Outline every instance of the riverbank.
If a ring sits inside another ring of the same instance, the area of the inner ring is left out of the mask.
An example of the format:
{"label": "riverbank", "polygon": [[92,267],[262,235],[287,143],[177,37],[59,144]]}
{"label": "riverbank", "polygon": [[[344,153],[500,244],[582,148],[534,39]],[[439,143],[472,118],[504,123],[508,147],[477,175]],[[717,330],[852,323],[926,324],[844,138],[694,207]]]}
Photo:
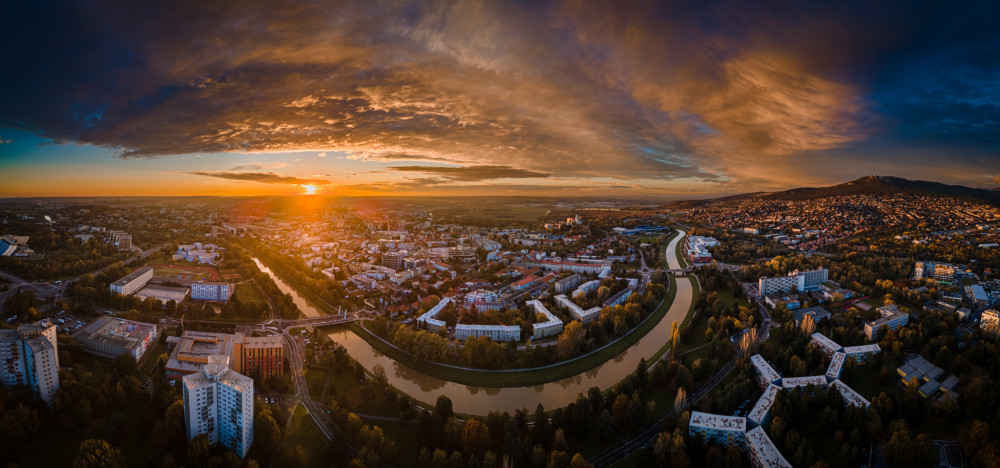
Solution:
{"label": "riverbank", "polygon": [[625,335],[602,347],[581,356],[547,366],[524,369],[483,370],[466,368],[426,361],[419,361],[412,355],[403,351],[379,337],[357,322],[347,324],[348,328],[367,342],[374,348],[396,361],[412,369],[433,377],[462,384],[486,387],[511,387],[539,385],[563,379],[588,371],[621,354],[656,327],[671,308],[677,292],[676,280],[670,274],[668,292],[656,310]]}
{"label": "riverbank", "polygon": [[[533,386],[565,379],[590,370],[622,354],[657,326],[671,308],[677,293],[677,282],[673,275],[668,275],[668,292],[656,309],[625,335],[593,351],[569,360],[535,368],[490,370],[469,368],[422,360],[404,351],[370,331],[362,323],[354,322],[345,325],[348,329],[378,351],[395,361],[411,369],[431,377],[466,385],[495,388]],[[268,264],[268,268],[277,273],[298,292],[306,297],[316,307],[330,314],[335,312],[330,305],[301,286],[288,274],[276,266]],[[683,231],[676,231],[667,242],[669,251],[669,245],[683,236]],[[652,358],[659,359],[666,348],[662,348]]]}

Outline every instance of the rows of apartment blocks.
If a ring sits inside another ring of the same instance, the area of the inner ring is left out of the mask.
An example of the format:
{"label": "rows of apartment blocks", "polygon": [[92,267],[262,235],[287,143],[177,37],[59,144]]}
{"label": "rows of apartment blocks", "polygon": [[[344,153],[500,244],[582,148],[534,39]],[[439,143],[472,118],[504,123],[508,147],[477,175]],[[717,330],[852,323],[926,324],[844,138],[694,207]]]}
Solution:
{"label": "rows of apartment blocks", "polygon": [[844,363],[847,357],[861,358],[859,362],[880,351],[877,346],[854,349],[843,348],[820,334],[815,334],[814,339],[836,348],[835,353],[830,355],[831,361],[825,374],[820,376],[796,377],[781,377],[760,354],[751,357],[755,379],[764,392],[746,416],[733,416],[712,414],[695,411],[691,413],[689,425],[689,438],[700,438],[706,442],[744,448],[753,465],[760,468],[792,467],[767,435],[765,429],[770,421],[771,409],[780,391],[803,387],[829,387],[837,391],[843,398],[845,405],[866,408],[870,407],[870,402],[840,380]]}

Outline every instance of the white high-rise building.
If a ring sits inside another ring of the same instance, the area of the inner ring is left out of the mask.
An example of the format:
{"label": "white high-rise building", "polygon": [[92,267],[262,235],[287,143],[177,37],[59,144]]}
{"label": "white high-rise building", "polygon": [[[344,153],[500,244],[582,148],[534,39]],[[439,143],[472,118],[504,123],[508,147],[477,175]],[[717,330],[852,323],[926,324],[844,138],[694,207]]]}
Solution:
{"label": "white high-rise building", "polygon": [[51,407],[53,407],[56,393],[59,387],[58,371],[59,367],[56,333],[56,327],[43,321],[32,325],[21,325],[15,330],[0,330],[0,379],[6,386],[25,385],[31,388],[34,394]]}
{"label": "white high-rise building", "polygon": [[229,369],[227,356],[211,356],[201,371],[183,377],[183,397],[186,433],[189,442],[195,437],[202,434],[207,435],[210,444],[218,443],[244,458],[253,441],[253,379]]}

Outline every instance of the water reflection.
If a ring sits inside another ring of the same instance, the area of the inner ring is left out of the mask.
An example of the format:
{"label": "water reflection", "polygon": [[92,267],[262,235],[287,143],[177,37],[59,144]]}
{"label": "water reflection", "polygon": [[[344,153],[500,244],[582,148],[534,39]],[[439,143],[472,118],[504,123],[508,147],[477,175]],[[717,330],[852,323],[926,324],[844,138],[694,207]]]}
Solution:
{"label": "water reflection", "polygon": [[[688,311],[692,298],[691,282],[681,277],[677,282],[677,292],[674,302],[663,319],[645,336],[621,354],[599,366],[574,376],[550,383],[525,387],[479,387],[460,384],[431,377],[404,366],[374,349],[360,337],[345,329],[334,331],[328,335],[331,339],[343,345],[351,356],[367,369],[380,365],[387,370],[387,377],[391,385],[418,400],[432,404],[441,393],[450,396],[455,412],[484,415],[493,410],[512,412],[521,408],[533,409],[540,403],[547,409],[562,407],[574,401],[579,393],[585,394],[589,388],[595,386],[605,389],[613,385],[635,370],[640,358],[648,359],[669,340],[671,325],[674,321],[681,322]],[[322,314],[286,283],[255,258],[254,261],[261,270],[271,276],[282,291],[291,295],[295,303],[306,316],[316,316]],[[675,257],[677,239],[673,239],[668,248],[668,265],[672,268],[680,267]]]}

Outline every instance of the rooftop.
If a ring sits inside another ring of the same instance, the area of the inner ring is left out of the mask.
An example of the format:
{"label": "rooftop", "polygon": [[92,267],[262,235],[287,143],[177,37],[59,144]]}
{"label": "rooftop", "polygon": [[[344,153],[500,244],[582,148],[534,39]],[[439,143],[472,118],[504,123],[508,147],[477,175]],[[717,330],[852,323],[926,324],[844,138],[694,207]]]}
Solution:
{"label": "rooftop", "polygon": [[870,406],[870,402],[861,396],[861,395],[838,379],[833,381],[832,386],[838,390],[848,405],[850,405],[861,408],[867,408]]}
{"label": "rooftop", "polygon": [[694,411],[690,417],[690,426],[742,432],[746,430],[746,417],[728,416],[705,413]]}
{"label": "rooftop", "polygon": [[808,385],[821,386],[826,386],[828,382],[825,376],[816,375],[818,376],[796,377],[786,377],[782,379],[782,384],[785,389],[789,389],[797,387],[803,387]]}
{"label": "rooftop", "polygon": [[778,393],[783,389],[777,385],[771,384],[764,391],[761,397],[760,397],[751,411],[748,415],[748,419],[760,425],[770,410]]}
{"label": "rooftop", "polygon": [[761,355],[757,354],[751,356],[751,360],[757,371],[761,375],[763,380],[772,383],[780,378],[780,376],[767,362]]}
{"label": "rooftop", "polygon": [[747,433],[746,442],[751,450],[757,454],[757,459],[760,466],[771,468],[792,468],[792,466],[783,456],[768,436],[762,427],[759,426]]}

